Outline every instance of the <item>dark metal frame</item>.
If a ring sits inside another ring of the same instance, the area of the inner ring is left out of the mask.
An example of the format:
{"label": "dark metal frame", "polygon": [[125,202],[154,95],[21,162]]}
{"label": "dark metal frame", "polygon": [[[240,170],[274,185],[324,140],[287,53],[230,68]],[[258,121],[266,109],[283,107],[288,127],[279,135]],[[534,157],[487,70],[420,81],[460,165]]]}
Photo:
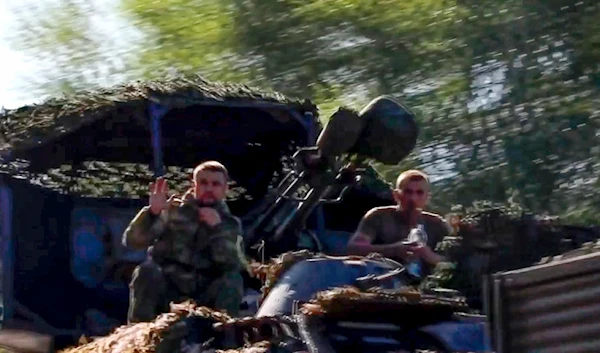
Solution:
{"label": "dark metal frame", "polygon": [[2,281],[2,290],[0,294],[2,297],[2,312],[0,315],[0,330],[6,321],[12,318],[14,303],[13,291],[14,263],[14,259],[12,225],[12,190],[6,184],[2,182],[2,177],[0,177],[0,248],[2,267],[2,271],[0,281]]}
{"label": "dark metal frame", "polygon": [[[151,131],[151,140],[153,152],[153,168],[156,178],[164,175],[163,153],[161,140],[162,136],[162,119],[173,107],[159,103],[160,99],[154,98],[150,98],[149,109],[149,116]],[[217,102],[192,101],[189,106],[197,105],[210,106],[217,106],[233,108],[253,108],[266,109],[273,108],[282,109],[288,111],[293,118],[306,128],[307,132],[307,142],[309,145],[315,142],[315,131],[313,131],[313,116],[310,112],[303,116],[298,113],[284,104],[258,102],[254,103]]]}

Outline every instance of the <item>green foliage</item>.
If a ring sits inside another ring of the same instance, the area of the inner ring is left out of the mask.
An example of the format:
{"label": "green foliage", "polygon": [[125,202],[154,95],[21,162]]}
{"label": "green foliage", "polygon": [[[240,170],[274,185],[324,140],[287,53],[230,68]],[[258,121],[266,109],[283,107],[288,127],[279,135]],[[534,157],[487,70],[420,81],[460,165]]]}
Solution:
{"label": "green foliage", "polygon": [[[443,254],[445,260],[437,265],[429,276],[420,284],[422,289],[445,288],[457,290],[467,297],[476,308],[481,306],[481,277],[487,273],[485,263],[489,261],[489,272],[493,273],[502,270],[508,270],[517,264],[531,265],[531,263],[526,263],[527,259],[515,259],[519,254],[519,250],[515,249],[519,243],[515,241],[515,236],[522,221],[522,216],[526,214],[524,207],[511,199],[506,202],[475,201],[470,206],[455,205],[452,210],[452,214],[461,218],[460,225],[454,234],[448,235],[437,245],[436,252]],[[486,251],[490,256],[486,256]]]}
{"label": "green foliage", "polygon": [[[391,94],[405,102],[417,114],[421,135],[415,152],[398,166],[373,165],[391,183],[402,169],[418,167],[429,171],[435,179],[433,207],[441,212],[450,210],[452,204],[469,204],[479,199],[501,202],[511,197],[531,211],[559,214],[576,223],[600,223],[599,177],[600,173],[600,101],[598,97],[600,85],[600,37],[596,31],[600,10],[595,1],[539,0],[401,0],[195,0],[121,0],[119,11],[144,37],[126,53],[115,53],[125,61],[114,73],[128,77],[154,78],[173,70],[202,73],[211,79],[243,81],[297,96],[307,96],[319,103],[325,121],[340,103],[359,109],[377,94]],[[87,70],[104,77],[97,65],[111,56],[98,44],[103,40],[91,30],[90,15],[97,10],[87,3],[63,0],[22,15],[21,49],[52,59],[61,70],[39,83],[59,83],[59,89],[87,87],[95,81],[81,73]]]}

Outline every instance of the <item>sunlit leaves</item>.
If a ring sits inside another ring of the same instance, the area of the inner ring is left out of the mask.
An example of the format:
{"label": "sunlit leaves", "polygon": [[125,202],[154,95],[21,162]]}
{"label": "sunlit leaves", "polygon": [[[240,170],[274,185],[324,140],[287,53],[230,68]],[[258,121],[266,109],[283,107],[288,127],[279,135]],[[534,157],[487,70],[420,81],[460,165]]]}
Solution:
{"label": "sunlit leaves", "polygon": [[[71,0],[60,0],[49,2],[39,2],[28,0],[17,3],[10,7],[17,21],[17,25],[10,37],[12,46],[34,58],[39,67],[38,76],[30,75],[24,85],[27,89],[44,94],[51,94],[55,95],[74,90],[113,84],[131,75],[130,56],[136,48],[135,41],[139,34],[120,19],[111,7],[111,2]],[[106,31],[121,32],[124,36],[118,37],[106,35]]]}
{"label": "sunlit leaves", "polygon": [[173,71],[201,73],[213,79],[249,82],[296,96],[307,96],[320,104],[324,120],[342,103],[358,109],[378,94],[390,94],[406,103],[416,114],[421,131],[416,150],[399,166],[375,165],[391,182],[402,169],[421,166],[435,177],[435,205],[440,210],[448,210],[451,203],[471,204],[473,200],[485,198],[502,202],[511,196],[535,211],[563,212],[579,221],[589,221],[600,214],[600,198],[597,193],[600,171],[600,98],[600,36],[597,29],[600,18],[600,6],[594,1],[536,0],[121,0],[118,9],[137,30],[123,29],[120,38],[136,37],[124,50],[115,50],[98,29],[98,12],[104,7],[81,1],[56,0],[56,4],[21,8],[20,48],[52,63],[48,76],[39,81],[61,89],[75,89],[102,82],[108,77],[157,77]]}
{"label": "sunlit leaves", "polygon": [[141,66],[148,77],[161,76],[173,68],[183,72],[205,72],[215,70],[227,72],[233,70],[227,65],[233,63],[227,58],[233,54],[228,49],[231,36],[231,13],[223,2],[212,0],[191,1],[187,0],[150,1],[134,0],[123,0],[122,7],[132,22],[146,33],[144,48],[139,59]]}

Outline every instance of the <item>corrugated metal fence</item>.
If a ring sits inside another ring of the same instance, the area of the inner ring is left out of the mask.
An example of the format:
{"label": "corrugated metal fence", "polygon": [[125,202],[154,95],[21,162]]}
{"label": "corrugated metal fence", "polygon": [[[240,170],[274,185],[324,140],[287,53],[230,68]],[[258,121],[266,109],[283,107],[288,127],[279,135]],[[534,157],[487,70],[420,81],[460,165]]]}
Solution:
{"label": "corrugated metal fence", "polygon": [[600,251],[591,252],[587,254],[578,253],[575,257],[563,257],[545,264],[518,270],[500,273],[493,276],[493,291],[494,339],[498,353],[600,353]]}

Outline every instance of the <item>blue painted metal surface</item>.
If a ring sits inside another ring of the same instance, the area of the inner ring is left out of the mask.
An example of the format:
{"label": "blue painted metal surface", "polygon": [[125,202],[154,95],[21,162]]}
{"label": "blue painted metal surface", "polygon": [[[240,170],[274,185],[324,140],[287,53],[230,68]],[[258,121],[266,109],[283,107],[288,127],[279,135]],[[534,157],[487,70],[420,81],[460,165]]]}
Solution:
{"label": "blue painted metal surface", "polygon": [[0,253],[2,257],[0,259],[1,263],[0,280],[0,329],[6,321],[12,317],[13,299],[13,272],[14,254],[12,234],[12,190],[5,185],[0,181]]}
{"label": "blue painted metal surface", "polygon": [[[342,286],[355,284],[356,279],[370,274],[379,275],[387,273],[391,270],[393,266],[377,261],[368,260],[360,261],[349,261],[341,258],[330,258],[306,260],[297,263],[282,275],[261,306],[256,316],[261,317],[276,315],[289,315],[294,313],[295,302],[305,302],[310,300],[316,292]],[[458,352],[488,353],[493,351],[490,338],[489,326],[485,316],[477,315],[467,315],[464,319],[459,315],[457,319],[423,327],[422,331],[431,335],[443,343],[449,351]],[[395,284],[387,284],[388,288],[398,288],[406,286],[398,280]]]}
{"label": "blue painted metal surface", "polygon": [[338,231],[325,229],[319,233],[319,239],[323,247],[324,251],[329,254],[347,254],[347,244],[353,233],[344,231]]}
{"label": "blue painted metal surface", "polygon": [[422,328],[421,330],[430,334],[443,342],[447,349],[453,352],[462,352],[485,353],[493,352],[492,346],[489,333],[489,326],[484,316],[479,322],[464,322],[458,321],[444,322]]}
{"label": "blue painted metal surface", "polygon": [[[381,275],[387,273],[394,268],[379,261],[366,260],[361,262],[357,261],[346,261],[342,258],[325,258],[323,259],[304,260],[291,267],[280,279],[270,292],[257,313],[257,317],[276,315],[288,315],[292,313],[295,300],[301,302],[310,300],[315,293],[332,288],[355,284],[356,279],[370,274]],[[393,287],[399,287],[404,285],[399,283]]]}
{"label": "blue painted metal surface", "polygon": [[158,103],[152,102],[149,105],[151,125],[151,135],[153,154],[153,169],[155,177],[163,176],[165,172],[165,167],[163,162],[162,139],[162,133],[161,124],[162,118],[168,110],[169,108]]}
{"label": "blue painted metal surface", "polygon": [[313,123],[314,119],[314,115],[310,112],[308,112],[304,114],[303,119],[303,124],[304,126],[307,130],[307,145],[314,145],[316,142],[317,137],[316,134],[315,127]]}

